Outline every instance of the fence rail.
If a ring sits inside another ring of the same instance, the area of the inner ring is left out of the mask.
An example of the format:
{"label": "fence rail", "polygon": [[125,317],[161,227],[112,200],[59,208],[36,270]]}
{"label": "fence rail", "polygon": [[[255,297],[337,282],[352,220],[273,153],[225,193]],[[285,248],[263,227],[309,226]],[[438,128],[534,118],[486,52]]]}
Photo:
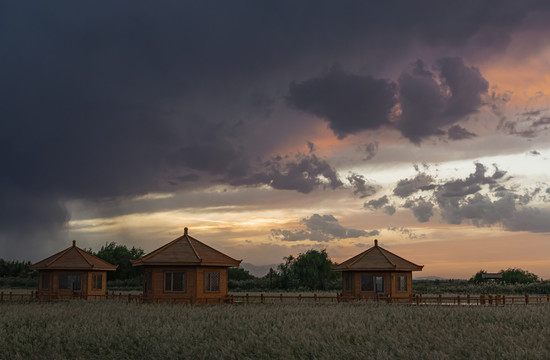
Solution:
{"label": "fence rail", "polygon": [[[190,297],[178,299],[170,299],[163,302],[189,304],[193,303],[204,304],[229,303],[240,304],[260,303],[264,304],[288,302],[301,303],[318,303],[363,302],[422,305],[462,305],[495,306],[541,304],[550,304],[550,294],[535,296],[526,294],[521,296],[491,295],[465,295],[447,296],[439,295],[431,296],[416,294],[409,297],[391,297],[380,295],[373,298],[358,298],[339,294],[331,295],[304,295],[300,294],[296,295],[267,293],[255,294],[232,294],[222,298],[200,298],[193,301]],[[143,303],[143,294],[126,294],[113,292],[100,295],[84,295],[79,293],[71,295],[43,295],[36,291],[26,293],[2,292],[0,294],[0,304],[7,302],[62,301],[75,300],[97,300],[101,299],[123,301],[130,303]]]}

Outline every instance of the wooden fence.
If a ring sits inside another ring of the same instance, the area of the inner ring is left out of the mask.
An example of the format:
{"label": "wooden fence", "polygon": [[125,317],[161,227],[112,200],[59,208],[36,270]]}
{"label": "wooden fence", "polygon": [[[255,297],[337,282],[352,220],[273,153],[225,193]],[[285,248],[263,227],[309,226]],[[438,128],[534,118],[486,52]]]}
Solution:
{"label": "wooden fence", "polygon": [[48,295],[40,294],[36,291],[32,291],[28,293],[23,293],[3,292],[0,292],[0,303],[7,302],[22,302],[45,301],[52,301],[87,300],[105,299],[142,303],[142,294],[125,294],[112,292],[100,295],[83,295],[82,293],[78,293],[69,295]]}
{"label": "wooden fence", "polygon": [[[462,305],[495,306],[541,304],[550,304],[550,294],[542,296],[523,295],[519,296],[491,295],[464,295],[448,296],[438,295],[432,296],[417,294],[410,297],[388,297],[380,295],[373,298],[356,298],[344,296],[340,294],[330,295],[305,295],[299,294],[295,295],[270,293],[252,294],[232,294],[223,298],[207,299],[195,299],[194,303],[203,304],[229,303],[233,304],[274,303],[329,303],[352,302],[369,302],[420,305]],[[77,300],[98,300],[102,299],[109,300],[125,301],[129,303],[143,303],[142,294],[125,294],[112,292],[101,295],[87,295],[77,294],[68,296],[52,295],[41,295],[35,291],[28,293],[2,292],[0,294],[0,304],[8,302],[60,301]],[[174,300],[167,300],[168,302],[189,304],[193,303],[191,297]]]}

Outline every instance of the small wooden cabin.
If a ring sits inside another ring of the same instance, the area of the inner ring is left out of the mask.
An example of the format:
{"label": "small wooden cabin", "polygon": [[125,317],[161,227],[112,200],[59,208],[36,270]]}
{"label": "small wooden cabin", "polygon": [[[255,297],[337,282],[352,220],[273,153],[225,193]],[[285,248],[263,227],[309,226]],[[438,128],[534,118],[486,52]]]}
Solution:
{"label": "small wooden cabin", "polygon": [[107,271],[115,271],[118,266],[113,265],[83,250],[76,246],[76,242],[74,239],[72,246],[30,266],[31,270],[38,270],[39,274],[39,282],[37,296],[41,299],[48,300],[78,298],[89,299],[103,298],[107,293]]}
{"label": "small wooden cabin", "polygon": [[184,235],[174,240],[146,255],[133,261],[133,266],[144,266],[143,302],[172,302],[195,303],[208,303],[223,302],[228,299],[228,267],[237,267],[242,260],[236,260],[220,252],[188,235],[188,228],[184,228]]}
{"label": "small wooden cabin", "polygon": [[389,251],[378,246],[378,241],[374,239],[374,246],[340,264],[333,269],[342,272],[343,286],[342,297],[349,299],[374,299],[378,296],[391,297],[408,297],[412,296],[412,271],[421,271],[423,266],[417,265],[396,255]]}

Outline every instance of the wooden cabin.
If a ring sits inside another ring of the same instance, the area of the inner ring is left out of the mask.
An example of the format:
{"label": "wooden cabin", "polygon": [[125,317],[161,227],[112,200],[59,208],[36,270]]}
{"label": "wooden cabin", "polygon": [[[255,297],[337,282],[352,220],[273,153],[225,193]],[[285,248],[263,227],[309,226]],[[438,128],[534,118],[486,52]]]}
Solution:
{"label": "wooden cabin", "polygon": [[95,299],[103,298],[107,293],[107,271],[115,271],[118,266],[113,265],[83,250],[76,246],[76,242],[74,239],[72,246],[30,266],[31,270],[38,270],[39,274],[39,282],[37,294],[38,298],[46,300],[79,298],[86,299]]}
{"label": "wooden cabin", "polygon": [[417,265],[396,255],[389,251],[378,246],[378,241],[374,239],[374,246],[340,264],[333,269],[342,272],[343,286],[342,297],[345,299],[374,299],[380,296],[385,297],[408,297],[412,296],[412,271],[421,271],[423,266]]}
{"label": "wooden cabin", "polygon": [[228,267],[237,267],[242,260],[236,260],[188,235],[188,228],[185,227],[183,235],[156,250],[133,261],[133,266],[144,266],[143,301],[148,302],[218,303],[228,301]]}

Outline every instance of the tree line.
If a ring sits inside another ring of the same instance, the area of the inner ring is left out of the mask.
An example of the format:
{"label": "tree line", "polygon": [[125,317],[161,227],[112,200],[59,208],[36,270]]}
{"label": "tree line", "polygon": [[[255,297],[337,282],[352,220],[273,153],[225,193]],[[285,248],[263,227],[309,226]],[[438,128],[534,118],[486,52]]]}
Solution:
{"label": "tree line", "polygon": [[[229,268],[228,279],[229,289],[234,291],[317,290],[341,290],[342,285],[341,274],[332,270],[336,264],[331,261],[325,249],[321,250],[312,249],[295,256],[291,255],[283,258],[283,262],[278,265],[276,269],[271,269],[264,277],[255,277],[243,268]],[[125,245],[110,242],[104,244],[96,253],[91,249],[84,250],[118,267],[116,271],[108,273],[109,287],[114,290],[129,288],[139,289],[142,285],[143,271],[142,267],[133,267],[131,261],[144,255],[144,250],[138,247],[129,248]],[[29,269],[31,262],[19,261],[8,261],[0,259],[0,281],[0,285],[17,287],[36,286],[36,272]],[[538,276],[525,270],[514,268],[499,271],[503,278],[497,282],[505,284],[528,284],[542,281]],[[488,273],[484,270],[480,270],[467,281],[471,284],[482,284],[487,282],[483,275]],[[5,279],[10,279],[8,284]]]}

